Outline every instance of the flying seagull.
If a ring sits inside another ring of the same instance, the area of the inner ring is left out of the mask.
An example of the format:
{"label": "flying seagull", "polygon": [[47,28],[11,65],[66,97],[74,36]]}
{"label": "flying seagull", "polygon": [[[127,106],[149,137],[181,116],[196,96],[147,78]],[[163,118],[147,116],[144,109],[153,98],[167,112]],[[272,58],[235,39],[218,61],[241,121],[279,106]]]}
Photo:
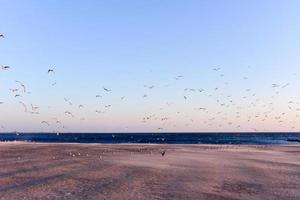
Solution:
{"label": "flying seagull", "polygon": [[1,65],[1,69],[3,70],[7,70],[10,69],[10,66],[5,65]]}
{"label": "flying seagull", "polygon": [[55,74],[54,70],[52,69],[48,69],[48,74],[52,73]]}
{"label": "flying seagull", "polygon": [[181,75],[178,76],[174,78],[177,80],[178,80],[184,77]]}
{"label": "flying seagull", "polygon": [[48,126],[50,126],[49,122],[45,121],[43,121],[40,123],[45,124]]}
{"label": "flying seagull", "polygon": [[21,101],[18,102],[24,107],[24,110],[25,108],[24,112],[27,112],[27,106],[25,105],[26,104]]}
{"label": "flying seagull", "polygon": [[0,34],[0,38],[5,38],[3,34]]}
{"label": "flying seagull", "polygon": [[32,103],[31,106],[32,110],[36,110],[40,108],[36,106],[35,105],[34,107]]}
{"label": "flying seagull", "polygon": [[70,115],[73,119],[74,117],[74,115],[69,111],[65,111],[65,113],[63,114]]}
{"label": "flying seagull", "polygon": [[213,68],[213,71],[218,71],[222,68]]}
{"label": "flying seagull", "polygon": [[111,92],[113,90],[109,89],[108,89],[104,87],[102,88],[107,92]]}
{"label": "flying seagull", "polygon": [[14,88],[10,89],[9,90],[14,93],[15,92],[19,91],[19,89],[12,89]]}
{"label": "flying seagull", "polygon": [[20,85],[23,89],[24,93],[26,93],[26,87],[22,82],[18,81],[15,82],[20,84]]}

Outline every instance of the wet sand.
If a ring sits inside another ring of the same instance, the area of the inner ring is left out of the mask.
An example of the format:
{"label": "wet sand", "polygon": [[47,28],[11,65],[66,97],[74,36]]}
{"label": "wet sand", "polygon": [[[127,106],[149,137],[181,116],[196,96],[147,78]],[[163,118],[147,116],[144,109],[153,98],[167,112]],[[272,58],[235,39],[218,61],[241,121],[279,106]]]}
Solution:
{"label": "wet sand", "polygon": [[[280,199],[300,199],[300,146],[256,146],[204,145],[124,145],[76,144],[41,144],[19,143],[1,143],[0,148],[0,199],[8,200],[13,199],[110,199],[173,199],[206,199],[211,200],[260,199],[269,200]],[[160,152],[166,150],[166,154],[163,158]]]}

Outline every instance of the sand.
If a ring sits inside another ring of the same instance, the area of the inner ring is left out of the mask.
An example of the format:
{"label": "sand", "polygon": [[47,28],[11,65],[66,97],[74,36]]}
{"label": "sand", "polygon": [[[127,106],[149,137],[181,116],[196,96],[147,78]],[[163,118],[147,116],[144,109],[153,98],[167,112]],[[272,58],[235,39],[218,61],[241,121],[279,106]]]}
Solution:
{"label": "sand", "polygon": [[[134,200],[143,199],[205,199],[213,200],[226,199],[240,199],[244,200],[257,199],[271,200],[278,199],[300,199],[300,146],[246,146],[214,145],[112,145],[90,144],[45,144],[23,143],[1,143],[0,148],[0,199],[98,199],[130,199]],[[160,152],[166,150],[166,154],[163,158]]]}

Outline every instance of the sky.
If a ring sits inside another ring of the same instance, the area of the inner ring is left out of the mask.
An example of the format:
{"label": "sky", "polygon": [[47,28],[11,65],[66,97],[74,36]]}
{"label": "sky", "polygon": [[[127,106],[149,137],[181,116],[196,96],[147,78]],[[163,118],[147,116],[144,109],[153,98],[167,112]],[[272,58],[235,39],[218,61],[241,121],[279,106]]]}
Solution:
{"label": "sky", "polygon": [[[190,132],[294,131],[300,131],[300,78],[300,25],[300,1],[258,0],[239,1],[233,0],[164,0],[130,0],[126,1],[116,0],[107,1],[51,0],[0,0],[0,31],[5,37],[0,39],[0,65],[9,65],[10,69],[0,71],[0,132],[16,131],[21,132],[157,132],[165,131]],[[26,93],[22,89],[17,80],[26,86]],[[54,69],[55,73],[48,74],[48,69]],[[112,90],[107,93],[102,87]],[[20,89],[11,93],[10,89]],[[31,104],[39,109],[33,110]],[[14,97],[17,93],[22,97]],[[65,113],[70,112],[73,116]]]}

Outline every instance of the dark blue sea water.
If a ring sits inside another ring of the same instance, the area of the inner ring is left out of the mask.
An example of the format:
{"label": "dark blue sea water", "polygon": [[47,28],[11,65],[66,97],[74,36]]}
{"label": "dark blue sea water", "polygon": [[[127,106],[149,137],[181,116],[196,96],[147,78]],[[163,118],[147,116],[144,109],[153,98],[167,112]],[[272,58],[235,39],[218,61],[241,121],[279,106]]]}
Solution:
{"label": "dark blue sea water", "polygon": [[295,142],[287,142],[288,139],[300,139],[300,133],[65,133],[61,134],[51,133],[33,133],[35,134],[24,133],[12,134],[14,133],[2,134],[0,136],[0,141],[25,141],[49,143],[103,143],[107,144],[128,143],[141,143],[146,144],[150,143],[157,144],[292,144]]}

